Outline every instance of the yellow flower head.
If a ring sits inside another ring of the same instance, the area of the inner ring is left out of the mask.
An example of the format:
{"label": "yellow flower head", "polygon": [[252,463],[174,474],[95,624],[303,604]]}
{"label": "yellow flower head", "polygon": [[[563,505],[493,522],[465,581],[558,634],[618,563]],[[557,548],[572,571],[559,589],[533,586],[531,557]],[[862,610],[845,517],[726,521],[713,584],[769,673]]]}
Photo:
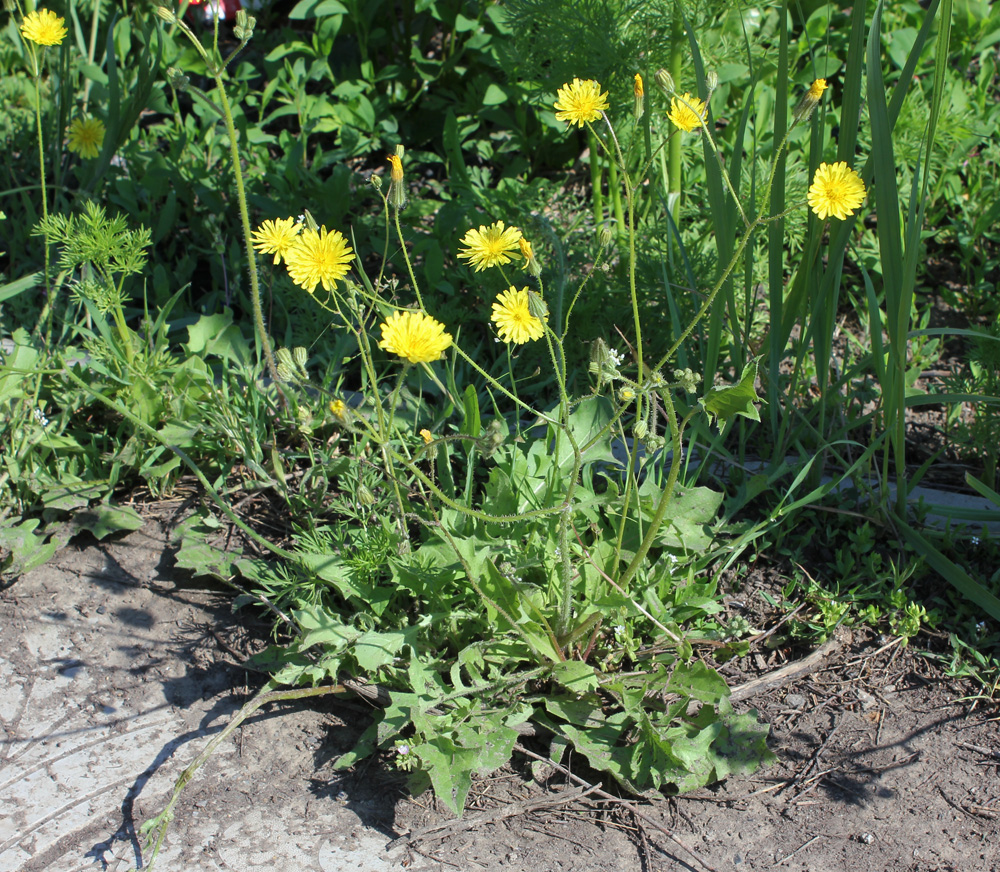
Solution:
{"label": "yellow flower head", "polygon": [[422,438],[425,444],[430,444],[433,440],[433,436],[430,430],[424,428],[419,431],[419,434]]}
{"label": "yellow flower head", "polygon": [[826,79],[820,78],[813,82],[808,91],[808,95],[810,99],[817,102],[821,99],[823,92],[827,89],[828,85]]}
{"label": "yellow flower head", "polygon": [[833,216],[842,220],[853,214],[865,199],[866,192],[864,183],[855,171],[847,166],[846,162],[841,161],[830,165],[822,162],[817,169],[807,195],[808,203],[814,213],[821,219]]}
{"label": "yellow flower head", "polygon": [[292,217],[287,219],[265,220],[256,231],[252,233],[253,248],[262,254],[274,254],[273,263],[279,264],[298,238],[301,228]]}
{"label": "yellow flower head", "polygon": [[53,46],[61,44],[68,32],[64,25],[64,19],[50,10],[40,9],[26,15],[20,27],[20,31],[23,38],[42,46]]}
{"label": "yellow flower head", "polygon": [[348,418],[348,408],[345,402],[338,398],[330,402],[329,407],[331,413],[339,422],[346,422]]}
{"label": "yellow flower head", "polygon": [[70,151],[80,154],[85,159],[97,158],[104,143],[105,127],[101,120],[96,118],[77,118],[71,122],[68,133],[68,147]]}
{"label": "yellow flower head", "polygon": [[400,183],[403,179],[403,171],[401,158],[397,155],[393,154],[387,156],[387,160],[390,162],[391,170],[390,178],[392,183]]}
{"label": "yellow flower head", "polygon": [[520,345],[541,338],[545,332],[543,322],[529,311],[529,291],[527,287],[518,290],[511,286],[508,290],[498,295],[492,307],[491,319],[497,327],[501,340],[508,344],[512,343]]}
{"label": "yellow flower head", "polygon": [[444,325],[424,313],[417,311],[396,311],[391,314],[381,326],[382,340],[378,343],[380,348],[404,358],[412,363],[430,362],[439,359],[443,353],[452,344],[452,336],[444,331]]}
{"label": "yellow flower head", "polygon": [[488,227],[482,225],[478,230],[470,229],[460,242],[467,248],[459,252],[458,256],[469,261],[478,272],[486,268],[510,262],[511,258],[507,253],[518,248],[522,235],[520,230],[515,227],[505,228],[504,221],[498,221]]}
{"label": "yellow flower head", "polygon": [[607,92],[602,93],[599,83],[593,80],[581,80],[575,77],[573,82],[558,89],[557,96],[554,106],[557,120],[564,121],[570,124],[576,123],[581,128],[585,123],[600,120],[603,111],[608,109]]}
{"label": "yellow flower head", "polygon": [[311,293],[315,291],[317,284],[321,284],[325,290],[330,291],[334,283],[346,275],[355,256],[343,235],[338,230],[328,233],[324,225],[319,231],[308,228],[304,229],[294,243],[286,250],[285,257],[288,273],[294,283]]}
{"label": "yellow flower head", "polygon": [[641,99],[644,95],[644,84],[641,75],[637,73],[634,77],[634,96]]}
{"label": "yellow flower head", "polygon": [[671,107],[667,117],[677,127],[687,132],[691,132],[701,128],[702,121],[706,116],[706,103],[686,92],[679,98],[675,96],[671,100]]}

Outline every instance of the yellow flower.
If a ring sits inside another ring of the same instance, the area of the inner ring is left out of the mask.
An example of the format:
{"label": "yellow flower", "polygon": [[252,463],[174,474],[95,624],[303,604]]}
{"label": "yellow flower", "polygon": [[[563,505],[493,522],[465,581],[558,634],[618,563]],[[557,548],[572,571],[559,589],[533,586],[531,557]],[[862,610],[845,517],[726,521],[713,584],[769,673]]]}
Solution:
{"label": "yellow flower", "polygon": [[68,32],[64,25],[64,18],[58,16],[50,10],[42,9],[27,14],[19,28],[23,38],[42,46],[53,46],[61,44]]}
{"label": "yellow flower", "polygon": [[391,170],[390,178],[392,183],[400,183],[403,179],[403,171],[401,158],[393,153],[392,155],[387,155],[387,160],[390,162]]}
{"label": "yellow flower", "polygon": [[292,217],[287,219],[265,220],[252,235],[253,248],[262,254],[274,254],[273,264],[278,264],[282,263],[282,258],[297,241],[301,228]]}
{"label": "yellow flower", "polygon": [[433,437],[432,432],[425,428],[419,431],[419,434],[422,438],[425,444],[429,444],[433,441]]}
{"label": "yellow flower", "polygon": [[638,121],[644,115],[644,84],[641,75],[637,73],[634,77],[634,118]]}
{"label": "yellow flower", "polygon": [[571,124],[576,123],[580,128],[587,122],[592,122],[600,119],[603,111],[608,109],[607,92],[602,94],[600,84],[593,80],[581,80],[575,77],[573,82],[558,89],[557,98],[554,104],[557,119]]}
{"label": "yellow flower", "polygon": [[531,313],[529,306],[529,291],[527,286],[520,291],[512,287],[499,294],[493,304],[491,320],[496,324],[501,340],[507,343],[522,344],[541,338],[545,332],[543,322]]}
{"label": "yellow flower", "polygon": [[403,183],[403,170],[401,157],[397,154],[387,155],[391,167],[390,178],[390,185],[388,195],[388,202],[397,210],[401,209],[405,204],[406,200],[406,192]]}
{"label": "yellow flower", "polygon": [[468,248],[459,252],[458,257],[469,260],[477,273],[485,268],[511,262],[507,252],[518,248],[522,233],[515,227],[505,228],[503,221],[498,221],[488,227],[482,225],[478,230],[470,229],[460,242]]}
{"label": "yellow flower", "polygon": [[701,127],[702,120],[706,117],[706,103],[686,92],[679,98],[675,96],[671,100],[671,107],[668,117],[677,127],[687,132],[691,132]]}
{"label": "yellow flower", "polygon": [[823,92],[827,89],[828,85],[826,79],[820,78],[813,82],[808,91],[808,97],[812,100],[817,102],[821,99]]}
{"label": "yellow flower", "polygon": [[823,92],[827,89],[828,85],[825,79],[818,79],[813,82],[796,107],[794,111],[794,115],[795,123],[800,123],[806,120],[812,113],[821,100]]}
{"label": "yellow flower", "polygon": [[70,151],[80,154],[85,159],[94,158],[98,156],[103,145],[105,133],[105,127],[101,120],[96,118],[77,118],[71,122],[68,133],[68,147]]}
{"label": "yellow flower", "polygon": [[348,408],[342,399],[335,399],[330,402],[329,407],[331,414],[337,419],[342,422],[346,422],[348,415]]}
{"label": "yellow flower", "polygon": [[822,162],[817,169],[807,195],[808,203],[814,213],[821,219],[833,216],[842,220],[853,214],[865,199],[866,192],[864,183],[855,171],[847,166],[846,162],[841,161],[830,165]]}
{"label": "yellow flower", "polygon": [[382,339],[379,343],[379,347],[406,359],[412,363],[430,362],[439,359],[443,353],[452,344],[452,336],[444,331],[444,325],[424,313],[416,311],[396,311],[391,314],[381,326]]}
{"label": "yellow flower", "polygon": [[522,238],[518,243],[522,257],[525,259],[525,270],[530,274],[536,277],[540,276],[542,269],[534,255],[531,244],[526,240]]}
{"label": "yellow flower", "polygon": [[325,290],[330,291],[334,283],[345,276],[355,256],[352,249],[348,246],[345,238],[338,230],[328,233],[324,225],[319,231],[308,228],[304,229],[293,245],[286,250],[285,257],[288,273],[294,283],[311,293],[315,291],[317,284],[321,284]]}

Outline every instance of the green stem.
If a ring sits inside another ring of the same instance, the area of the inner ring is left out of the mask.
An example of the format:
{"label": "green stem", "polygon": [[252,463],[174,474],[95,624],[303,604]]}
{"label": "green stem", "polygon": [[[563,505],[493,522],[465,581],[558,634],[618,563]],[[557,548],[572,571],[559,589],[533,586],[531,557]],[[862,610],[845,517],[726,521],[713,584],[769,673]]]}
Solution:
{"label": "green stem", "polygon": [[667,482],[661,495],[659,503],[641,544],[627,568],[618,580],[618,584],[626,590],[649,551],[664,519],[675,488],[682,460],[681,439],[685,427],[698,408],[696,407],[689,412],[678,425],[675,411],[669,389],[659,393],[667,408],[667,418],[672,438],[672,460]]}
{"label": "green stem", "polygon": [[[88,64],[93,65],[96,53],[96,44],[98,32],[98,27],[100,19],[100,10],[101,0],[94,0],[94,8],[92,16],[90,36],[88,48]],[[84,90],[82,104],[82,111],[86,113],[89,101],[89,96],[92,84],[92,79],[87,76],[84,86]]]}
{"label": "green stem", "polygon": [[36,118],[41,192],[43,219],[47,230],[43,237],[44,247],[44,275],[46,294],[46,303],[39,324],[45,323],[45,337],[44,342],[46,347],[50,346],[54,306],[51,297],[52,291],[50,273],[50,244],[48,232],[48,218],[47,195],[44,150],[44,139],[41,112],[40,77],[40,65],[31,48],[35,86],[36,108]]}
{"label": "green stem", "polygon": [[418,283],[415,277],[414,271],[408,254],[405,240],[402,234],[399,219],[399,210],[394,208],[394,214],[395,226],[405,263],[414,291],[420,309],[426,313],[426,309],[423,302]]}
{"label": "green stem", "polygon": [[[680,226],[680,208],[682,176],[682,136],[673,134],[669,139],[668,154],[668,204],[670,204],[675,226]],[[674,3],[674,14],[671,24],[669,70],[676,87],[681,81],[685,40],[680,3]],[[675,244],[679,246],[679,240],[675,239]]]}
{"label": "green stem", "polygon": [[238,147],[238,136],[235,126],[230,102],[226,93],[221,74],[216,74],[215,81],[230,143],[230,150],[248,265],[249,269],[251,298],[256,329],[266,362],[269,374],[276,388],[283,404],[287,402],[281,389],[275,361],[268,336],[261,303],[257,266],[252,241],[252,234]]}
{"label": "green stem", "polygon": [[595,226],[599,231],[604,219],[604,206],[602,186],[603,184],[599,153],[597,147],[598,139],[588,123],[588,147],[590,155],[590,168],[592,191],[592,203]]}

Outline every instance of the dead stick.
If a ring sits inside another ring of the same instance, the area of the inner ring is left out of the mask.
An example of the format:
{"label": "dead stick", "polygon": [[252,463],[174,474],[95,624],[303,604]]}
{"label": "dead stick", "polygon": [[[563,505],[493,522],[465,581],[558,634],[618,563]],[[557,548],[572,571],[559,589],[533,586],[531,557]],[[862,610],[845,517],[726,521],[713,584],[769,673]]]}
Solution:
{"label": "dead stick", "polygon": [[836,635],[804,658],[789,664],[763,676],[751,680],[732,689],[729,699],[735,701],[750,698],[764,692],[781,686],[802,675],[817,671],[821,665],[840,649],[843,643],[843,639],[840,634]]}

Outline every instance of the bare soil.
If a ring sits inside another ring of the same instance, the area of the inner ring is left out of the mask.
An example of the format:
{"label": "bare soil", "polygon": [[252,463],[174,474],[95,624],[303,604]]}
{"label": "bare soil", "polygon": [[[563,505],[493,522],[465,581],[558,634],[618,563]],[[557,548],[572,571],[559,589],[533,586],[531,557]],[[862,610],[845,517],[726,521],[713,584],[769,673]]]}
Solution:
{"label": "bare soil", "polygon": [[[157,866],[163,870],[359,870],[507,870],[575,872],[689,870],[891,871],[1000,870],[1000,738],[997,719],[958,700],[965,689],[941,676],[914,643],[909,649],[862,630],[840,636],[821,665],[791,682],[738,701],[737,708],[756,707],[771,726],[770,744],[779,762],[742,781],[731,780],[688,796],[632,801],[564,800],[577,785],[561,772],[539,768],[523,757],[475,786],[465,818],[456,822],[427,795],[411,799],[398,772],[375,760],[346,775],[330,767],[369,721],[368,704],[342,699],[272,707],[257,713],[221,745],[184,792]],[[172,565],[170,506],[161,504],[142,529],[109,542],[78,541],[0,594],[0,872],[98,869],[122,872],[147,860],[137,829],[164,807],[176,777],[263,682],[238,663],[266,639],[266,630],[231,615],[231,593],[196,586]],[[763,572],[742,580],[739,596],[726,598],[733,609],[751,610],[756,625],[771,620],[760,592],[777,589],[777,582]],[[726,668],[734,688],[786,665],[780,654],[763,648]],[[572,759],[571,771],[588,781],[596,777]]]}

